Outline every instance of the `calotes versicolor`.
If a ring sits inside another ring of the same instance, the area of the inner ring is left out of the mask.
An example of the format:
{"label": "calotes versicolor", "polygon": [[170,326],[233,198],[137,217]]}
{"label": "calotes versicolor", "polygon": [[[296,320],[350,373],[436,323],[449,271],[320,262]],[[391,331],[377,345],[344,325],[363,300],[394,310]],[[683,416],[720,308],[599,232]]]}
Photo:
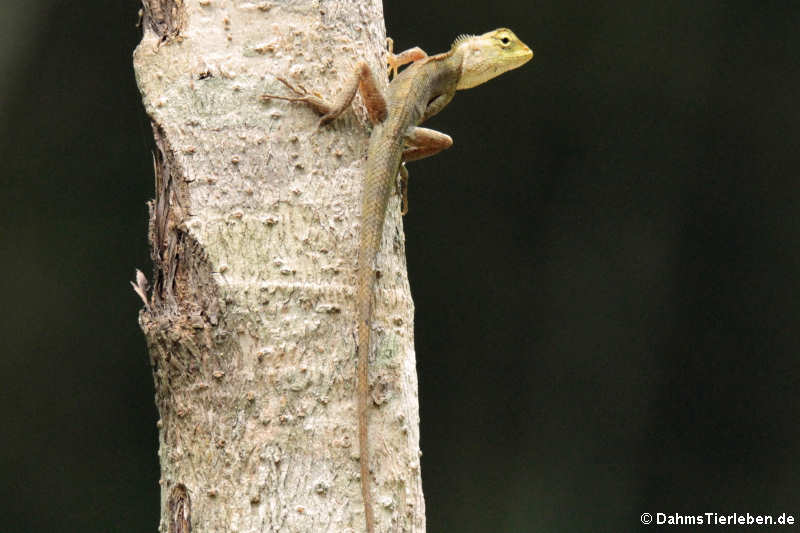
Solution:
{"label": "calotes versicolor", "polygon": [[[280,99],[306,103],[323,115],[319,124],[325,124],[336,118],[349,106],[357,91],[361,94],[373,127],[367,150],[367,160],[361,204],[361,225],[357,261],[355,303],[357,322],[357,402],[361,483],[367,533],[374,533],[375,522],[369,480],[368,427],[368,361],[371,349],[370,333],[375,277],[373,264],[379,249],[389,196],[395,189],[398,172],[404,184],[408,176],[402,163],[430,156],[452,146],[452,140],[448,135],[417,126],[439,112],[449,103],[457,90],[472,88],[525,63],[533,57],[533,52],[508,29],[499,29],[477,36],[459,36],[448,52],[430,56],[417,47],[394,56],[390,51],[388,63],[396,74],[384,96],[367,63],[360,62],[354,77],[334,103],[329,103],[278,77],[296,96],[261,95],[263,100]],[[398,75],[397,66],[413,63]],[[406,205],[404,194],[403,211]]]}

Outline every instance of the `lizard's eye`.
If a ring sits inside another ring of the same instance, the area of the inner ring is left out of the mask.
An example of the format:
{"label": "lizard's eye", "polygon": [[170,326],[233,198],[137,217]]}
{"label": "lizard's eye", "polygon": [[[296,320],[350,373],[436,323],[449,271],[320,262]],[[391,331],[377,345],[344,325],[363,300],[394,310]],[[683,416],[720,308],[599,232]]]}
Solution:
{"label": "lizard's eye", "polygon": [[501,42],[504,46],[508,46],[509,45],[511,41],[510,40],[507,36],[505,36],[501,38]]}

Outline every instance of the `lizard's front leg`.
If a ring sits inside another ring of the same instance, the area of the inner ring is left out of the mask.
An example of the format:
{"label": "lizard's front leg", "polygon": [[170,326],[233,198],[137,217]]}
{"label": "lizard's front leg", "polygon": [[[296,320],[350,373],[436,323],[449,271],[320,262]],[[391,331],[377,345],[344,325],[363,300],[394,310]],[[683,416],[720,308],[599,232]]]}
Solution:
{"label": "lizard's front leg", "polygon": [[393,40],[387,37],[387,62],[389,69],[390,79],[396,78],[397,74],[398,68],[406,64],[428,57],[427,53],[419,47],[415,47],[404,51],[398,54],[393,54]]}
{"label": "lizard's front leg", "polygon": [[367,64],[362,61],[357,65],[355,74],[347,83],[344,90],[339,94],[334,102],[330,103],[317,94],[312,94],[300,85],[296,86],[281,77],[275,77],[297,96],[290,97],[267,94],[261,94],[260,99],[264,101],[276,99],[298,102],[303,102],[311,106],[314,110],[323,115],[320,120],[320,125],[324,125],[341,115],[351,104],[356,92],[360,93],[365,104],[371,123],[376,124],[381,122],[387,117],[387,104],[371,70]]}

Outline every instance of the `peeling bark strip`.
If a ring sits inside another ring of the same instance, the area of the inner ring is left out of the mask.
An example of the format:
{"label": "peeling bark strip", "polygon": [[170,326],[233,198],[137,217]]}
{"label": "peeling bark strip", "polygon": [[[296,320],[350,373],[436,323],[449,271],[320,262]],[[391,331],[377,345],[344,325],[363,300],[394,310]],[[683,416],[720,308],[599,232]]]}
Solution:
{"label": "peeling bark strip", "polygon": [[[172,154],[162,129],[153,124],[156,151],[153,153],[156,200],[148,202],[150,217],[149,235],[151,246],[151,257],[154,266],[153,305],[162,306],[167,302],[173,306],[176,306],[174,281],[178,262],[177,249],[180,236],[176,230],[176,221],[180,219],[180,203],[177,199],[171,171],[176,167]],[[172,225],[168,224],[172,214]],[[167,161],[168,156],[172,161]]]}
{"label": "peeling bark strip", "polygon": [[150,218],[149,234],[154,272],[152,303],[155,308],[164,307],[171,313],[181,311],[190,315],[202,315],[206,323],[215,324],[218,312],[216,308],[216,284],[209,281],[212,274],[202,249],[192,238],[186,225],[187,215],[183,206],[191,202],[182,168],[163,128],[153,122],[153,128],[156,150],[153,154],[156,198],[148,203]]}
{"label": "peeling bark strip", "polygon": [[[147,302],[139,317],[152,364],[158,413],[161,504],[160,532],[167,533],[364,531],[356,432],[353,288],[361,186],[368,129],[363,115],[348,112],[329,128],[316,129],[317,116],[289,103],[261,103],[259,94],[281,90],[275,73],[326,95],[335,93],[361,59],[378,72],[383,66],[384,33],[380,0],[355,0],[326,3],[324,11],[317,0],[274,2],[239,0],[145,0],[143,37],[133,56],[137,81],[155,136],[155,199],[149,203],[152,283],[137,275],[135,289]],[[381,272],[373,328],[377,356],[370,366],[373,395],[371,465],[377,531],[425,532],[425,519],[419,467],[418,401],[413,341],[413,308],[407,282],[398,198],[392,198],[377,267]]]}
{"label": "peeling bark strip", "polygon": [[142,0],[143,8],[143,26],[150,28],[162,41],[168,41],[178,36],[186,22],[186,14],[183,0]]}
{"label": "peeling bark strip", "polygon": [[191,500],[186,487],[182,484],[178,484],[173,489],[169,501],[169,511],[171,519],[169,523],[169,533],[191,533],[192,529],[191,520]]}

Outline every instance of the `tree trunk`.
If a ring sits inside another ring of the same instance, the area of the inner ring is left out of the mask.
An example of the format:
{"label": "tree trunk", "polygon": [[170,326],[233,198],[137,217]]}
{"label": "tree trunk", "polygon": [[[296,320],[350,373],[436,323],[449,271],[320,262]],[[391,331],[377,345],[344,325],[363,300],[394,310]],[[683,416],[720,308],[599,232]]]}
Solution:
{"label": "tree trunk", "polygon": [[[365,531],[359,476],[355,391],[356,354],[353,291],[361,189],[369,127],[363,107],[348,113],[331,125],[317,130],[318,117],[306,106],[282,101],[260,102],[260,93],[286,94],[286,88],[275,80],[277,74],[330,98],[352,74],[357,59],[367,60],[376,73],[383,71],[384,30],[380,0],[314,1],[144,0],[143,39],[133,55],[137,80],[155,135],[156,199],[150,203],[150,234],[154,272],[153,288],[140,315],[153,369],[160,420],[161,532]],[[413,309],[406,275],[399,200],[392,198],[377,266],[380,271],[373,328],[374,359],[370,364],[371,480],[378,531],[425,531],[419,462],[417,382],[413,346]]]}

